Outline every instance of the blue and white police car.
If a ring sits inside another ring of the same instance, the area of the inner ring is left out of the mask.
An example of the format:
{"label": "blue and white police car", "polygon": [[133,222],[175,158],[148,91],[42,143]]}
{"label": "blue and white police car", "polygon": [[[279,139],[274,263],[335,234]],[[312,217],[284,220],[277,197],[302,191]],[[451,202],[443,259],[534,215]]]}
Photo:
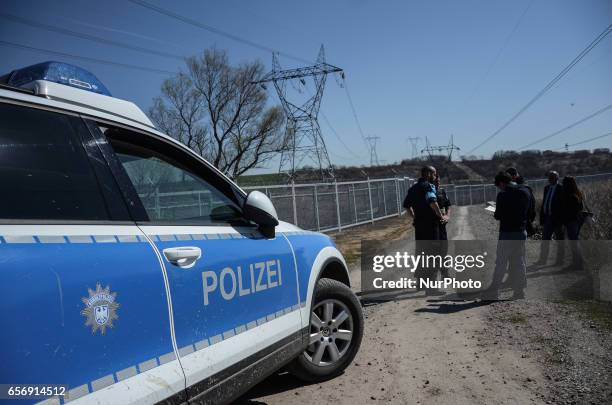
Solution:
{"label": "blue and white police car", "polygon": [[[113,97],[92,73],[66,63],[46,62],[0,76],[0,281],[2,366],[0,372],[4,398],[23,404],[28,402],[117,404],[166,403],[228,403],[283,365],[302,380],[319,381],[337,376],[349,365],[360,347],[364,320],[359,302],[350,290],[346,262],[329,237],[278,221],[277,214],[268,196],[256,191],[248,194],[194,152],[159,131],[136,105]],[[57,389],[37,395],[24,387],[40,389],[45,386]]]}

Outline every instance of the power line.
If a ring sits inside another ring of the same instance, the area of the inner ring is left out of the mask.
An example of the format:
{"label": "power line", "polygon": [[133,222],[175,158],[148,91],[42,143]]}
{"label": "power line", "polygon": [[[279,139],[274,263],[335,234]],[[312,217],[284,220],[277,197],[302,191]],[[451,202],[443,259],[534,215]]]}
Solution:
{"label": "power line", "polygon": [[518,19],[513,28],[509,34],[506,38],[502,46],[498,51],[496,55],[492,61],[489,65],[485,73],[478,81],[472,92],[468,98],[465,104],[469,103],[469,102],[479,90],[482,83],[486,80],[502,54],[508,45],[513,36],[520,26],[526,14],[533,4],[535,0],[531,0]]}
{"label": "power line", "polygon": [[167,9],[162,8],[143,0],[128,0],[135,4],[148,9],[193,26],[206,30],[215,34],[232,40],[267,52],[276,53],[284,57],[305,63],[310,64],[313,62],[275,49],[265,45],[259,44],[248,39],[240,37],[231,33],[190,18],[184,16]]}
{"label": "power line", "polygon": [[100,43],[102,44],[115,46],[134,51],[152,54],[153,55],[181,60],[185,59],[183,56],[179,55],[155,50],[143,47],[132,45],[117,41],[112,40],[59,27],[49,25],[10,14],[6,13],[0,12],[0,18],[37,28],[53,32],[78,38]]}
{"label": "power line", "polygon": [[[319,112],[330,129],[335,136],[341,144],[350,154],[359,159],[362,159],[363,157],[359,155],[349,148],[346,144],[341,138],[325,114],[321,109]],[[304,88],[308,94],[312,97],[313,95],[310,90],[305,84]],[[348,160],[347,158],[343,157],[343,159]],[[279,100],[282,104],[282,99],[281,101],[279,97]]]}
{"label": "power line", "polygon": [[523,150],[528,148],[534,145],[542,142],[560,134],[566,131],[595,117],[608,110],[612,109],[612,104],[609,104],[601,109],[563,128],[548,135],[538,139],[526,145],[519,148],[519,150]]}
{"label": "power line", "polygon": [[611,24],[600,34],[583,50],[558,74],[523,107],[498,129],[479,144],[467,153],[470,154],[481,147],[496,136],[506,128],[513,122],[538,100],[544,95],[579,62],[612,31],[612,24]]}
{"label": "power line", "polygon": [[167,75],[173,75],[177,73],[174,72],[134,65],[122,63],[76,55],[68,53],[53,51],[49,50],[6,41],[0,40],[0,45],[37,52],[77,59],[96,63],[132,69],[145,71]]}
{"label": "power line", "polygon": [[366,138],[363,131],[355,109],[353,101],[348,88],[346,79],[344,77],[343,79],[343,87],[347,96],[352,113],[362,139],[366,144],[367,145],[369,149],[369,144],[366,140]]}
{"label": "power line", "polygon": [[612,136],[612,132],[608,132],[608,133],[591,138],[572,144],[567,144],[563,147],[561,148],[556,149],[558,150],[565,149],[583,144],[600,139],[605,137]]}
{"label": "power line", "polygon": [[362,159],[363,156],[358,155],[358,154],[351,150],[341,138],[326,116],[323,111],[320,111],[320,113],[326,123],[333,133],[337,139],[345,149],[347,151],[352,155],[358,159]]}
{"label": "power line", "polygon": [[335,158],[341,159],[341,160],[353,162],[351,163],[354,164],[354,158],[349,156],[341,155],[338,154],[334,152],[328,151],[329,154]]}

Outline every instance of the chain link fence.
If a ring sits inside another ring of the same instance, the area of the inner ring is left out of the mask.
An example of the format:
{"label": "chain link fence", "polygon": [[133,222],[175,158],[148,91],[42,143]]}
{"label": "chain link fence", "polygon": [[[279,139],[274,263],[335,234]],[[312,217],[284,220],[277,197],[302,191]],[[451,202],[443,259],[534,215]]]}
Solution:
{"label": "chain link fence", "polygon": [[[443,185],[453,205],[467,205],[482,204],[488,201],[496,201],[497,189],[494,184],[448,185]],[[601,174],[575,176],[579,186],[586,186],[594,183],[606,181],[612,179],[612,173],[605,173]],[[544,188],[548,183],[548,179],[533,179],[526,182],[532,189],[536,197],[542,197]]]}
{"label": "chain link fence", "polygon": [[246,191],[257,190],[265,193],[272,201],[281,220],[295,224],[303,229],[325,232],[344,229],[350,227],[372,222],[382,219],[401,215],[404,211],[402,207],[403,199],[413,180],[408,178],[390,178],[362,181],[307,184],[296,184],[253,187],[245,187]]}
{"label": "chain link fence", "polygon": [[[292,184],[244,187],[244,191],[258,190],[266,194],[274,204],[280,220],[295,224],[303,229],[324,232],[337,231],[387,218],[404,215],[405,211],[401,205],[409,188],[416,180],[405,177],[346,182],[302,184]],[[204,212],[208,212],[218,203],[209,191],[193,191],[161,193],[154,191],[142,197],[148,210],[155,213],[158,219],[171,218],[177,215],[196,217]],[[452,204],[458,206],[482,204],[488,201],[496,201],[497,189],[493,184],[449,185],[443,185]],[[575,176],[580,186],[586,186],[612,179],[612,173],[591,175]],[[547,179],[538,179],[526,181],[538,198],[542,195]]]}

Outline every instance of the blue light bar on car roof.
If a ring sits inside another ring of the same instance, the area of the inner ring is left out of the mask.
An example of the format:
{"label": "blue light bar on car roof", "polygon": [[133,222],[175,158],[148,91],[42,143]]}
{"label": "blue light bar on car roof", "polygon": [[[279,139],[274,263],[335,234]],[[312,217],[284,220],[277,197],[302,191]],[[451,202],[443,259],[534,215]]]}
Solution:
{"label": "blue light bar on car roof", "polygon": [[7,84],[16,87],[23,87],[27,84],[37,80],[45,80],[100,94],[108,96],[112,96],[107,88],[91,73],[86,70],[76,66],[61,62],[49,61],[13,71],[9,76]]}

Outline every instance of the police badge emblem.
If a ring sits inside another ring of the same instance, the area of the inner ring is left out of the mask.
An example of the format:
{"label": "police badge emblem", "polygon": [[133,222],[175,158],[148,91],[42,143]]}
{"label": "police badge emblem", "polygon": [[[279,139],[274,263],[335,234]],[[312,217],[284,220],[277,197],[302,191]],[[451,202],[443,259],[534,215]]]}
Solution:
{"label": "police badge emblem", "polygon": [[83,297],[82,301],[86,307],[80,312],[86,319],[85,326],[92,326],[92,334],[95,334],[99,329],[103,336],[107,327],[112,328],[114,320],[118,319],[117,310],[120,306],[116,301],[116,297],[117,293],[110,293],[110,285],[103,289],[100,283],[96,283],[96,291],[88,288],[89,297]]}

